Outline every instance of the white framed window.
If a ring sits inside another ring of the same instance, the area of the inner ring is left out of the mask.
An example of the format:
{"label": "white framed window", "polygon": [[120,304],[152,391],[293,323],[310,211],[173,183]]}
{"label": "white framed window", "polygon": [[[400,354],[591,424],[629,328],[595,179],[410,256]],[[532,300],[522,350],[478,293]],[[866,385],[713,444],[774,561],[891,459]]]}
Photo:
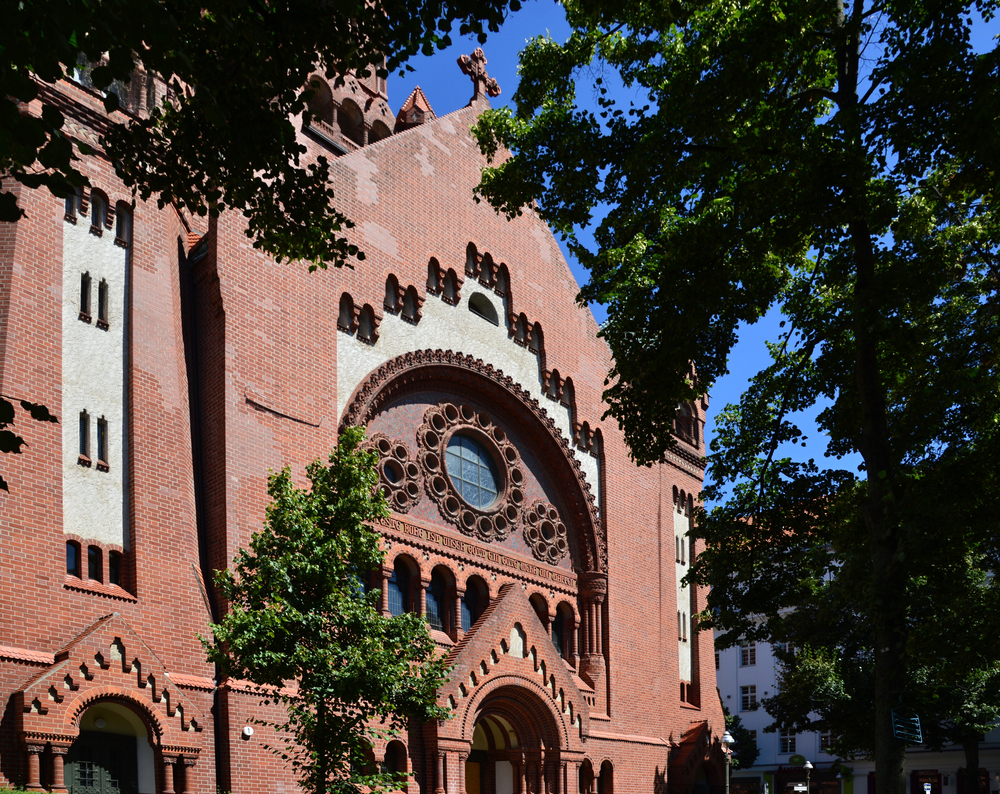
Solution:
{"label": "white framed window", "polygon": [[755,709],[757,702],[756,685],[740,686],[741,698],[741,711],[749,711]]}
{"label": "white framed window", "polygon": [[792,733],[781,731],[779,735],[779,740],[780,744],[779,753],[784,754],[792,754],[796,752],[796,735]]}
{"label": "white framed window", "polygon": [[740,649],[740,667],[756,666],[756,645],[754,641],[749,641],[741,644]]}
{"label": "white framed window", "polygon": [[832,742],[832,735],[831,731],[824,731],[820,733],[820,751],[829,753]]}

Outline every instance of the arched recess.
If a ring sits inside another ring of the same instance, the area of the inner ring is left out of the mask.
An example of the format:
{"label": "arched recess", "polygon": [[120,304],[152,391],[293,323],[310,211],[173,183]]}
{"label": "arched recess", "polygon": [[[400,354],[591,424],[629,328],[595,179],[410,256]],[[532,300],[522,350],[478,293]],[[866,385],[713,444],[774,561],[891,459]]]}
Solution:
{"label": "arched recess", "polygon": [[381,410],[401,398],[433,386],[438,389],[450,387],[473,398],[477,396],[492,406],[495,412],[514,418],[528,437],[549,439],[550,443],[538,443],[532,450],[541,465],[556,478],[575,487],[566,487],[564,493],[567,524],[577,529],[582,555],[580,566],[586,572],[603,573],[607,571],[607,545],[594,497],[568,441],[537,401],[503,372],[479,359],[451,351],[424,350],[408,353],[388,361],[369,374],[359,385],[349,400],[340,426],[367,426]]}
{"label": "arched recess", "polygon": [[445,724],[442,736],[474,742],[476,728],[485,720],[510,727],[516,737],[516,745],[523,750],[568,750],[571,745],[571,732],[546,691],[533,680],[514,675],[503,675],[491,679],[474,694],[459,717]]}

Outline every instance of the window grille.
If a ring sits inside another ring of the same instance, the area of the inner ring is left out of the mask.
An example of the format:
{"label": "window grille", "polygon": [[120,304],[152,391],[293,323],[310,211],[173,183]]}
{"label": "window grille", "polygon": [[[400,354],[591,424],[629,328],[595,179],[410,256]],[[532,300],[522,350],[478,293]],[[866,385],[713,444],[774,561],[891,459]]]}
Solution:
{"label": "window grille", "polygon": [[754,640],[741,644],[741,656],[740,667],[755,666],[756,662],[756,649]]}
{"label": "window grille", "polygon": [[741,711],[749,711],[755,709],[757,702],[756,689],[756,685],[740,686],[741,696]]}
{"label": "window grille", "polygon": [[796,734],[783,731],[780,734],[780,746],[779,753],[784,754],[796,753]]}

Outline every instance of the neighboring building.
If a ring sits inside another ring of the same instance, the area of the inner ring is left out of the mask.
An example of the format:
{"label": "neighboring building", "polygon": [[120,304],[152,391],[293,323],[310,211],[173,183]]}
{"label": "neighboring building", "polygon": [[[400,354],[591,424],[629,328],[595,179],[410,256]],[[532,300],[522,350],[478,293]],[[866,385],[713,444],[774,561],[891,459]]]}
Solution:
{"label": "neighboring building", "polygon": [[[226,566],[263,522],[268,471],[326,456],[344,424],[364,425],[381,457],[380,472],[394,515],[380,526],[389,556],[373,577],[383,612],[420,611],[456,672],[439,697],[456,715],[372,748],[372,763],[413,773],[409,792],[657,792],[721,792],[724,782],[711,638],[690,626],[706,595],[678,584],[696,550],[686,535],[693,496],[701,490],[705,404],[684,407],[678,448],[652,469],[633,466],[617,426],[601,422],[603,381],[612,361],[589,311],[576,305],[577,286],[550,231],[531,211],[509,223],[471,197],[484,163],[469,130],[492,88],[479,51],[463,65],[477,86],[470,105],[439,119],[418,89],[392,117],[383,80],[355,80],[317,91],[318,120],[300,135],[311,156],[329,156],[338,204],[357,224],[351,235],[368,256],[357,268],[308,273],[304,266],[279,266],[251,247],[240,215],[224,214],[211,224],[150,202],[134,205],[104,160],[93,156],[82,163],[94,187],[64,204],[43,191],[19,191],[28,218],[0,229],[0,384],[4,395],[41,401],[60,417],[61,425],[18,424],[30,447],[1,461],[12,492],[0,498],[0,682],[6,710],[0,723],[0,782],[75,794],[289,793],[297,790],[292,774],[266,747],[275,737],[253,721],[277,718],[237,681],[216,681],[198,639],[225,608],[211,589],[212,570]],[[94,145],[102,123],[101,98],[82,84],[43,90],[67,115],[69,133]],[[163,84],[137,74],[124,105],[139,115],[163,98]]]}
{"label": "neighboring building", "polygon": [[[774,721],[758,704],[762,698],[774,695],[778,684],[780,663],[769,643],[747,642],[739,646],[716,651],[716,673],[720,698],[729,712],[740,716],[743,724],[755,737],[760,754],[753,768],[734,771],[731,781],[732,794],[794,794],[805,791],[806,775],[803,765],[807,760],[813,764],[809,781],[811,794],[874,794],[874,762],[862,760],[844,761],[828,752],[829,735],[815,732],[792,734],[763,732]],[[913,747],[907,754],[907,774],[910,781],[910,794],[925,794],[925,783],[930,785],[930,794],[965,794],[961,771],[964,766],[964,755],[960,746],[939,752]],[[1000,729],[988,733],[980,747],[982,794],[997,794],[1000,789]]]}

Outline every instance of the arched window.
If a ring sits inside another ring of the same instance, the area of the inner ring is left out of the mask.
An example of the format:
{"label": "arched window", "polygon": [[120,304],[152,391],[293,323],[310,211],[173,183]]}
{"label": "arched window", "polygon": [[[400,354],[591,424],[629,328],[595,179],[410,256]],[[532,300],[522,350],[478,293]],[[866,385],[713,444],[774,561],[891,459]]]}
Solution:
{"label": "arched window", "polygon": [[357,104],[350,100],[344,100],[337,112],[337,123],[343,135],[359,146],[364,146],[364,130],[363,115]]}
{"label": "arched window", "polygon": [[116,203],[115,216],[115,244],[123,247],[127,247],[131,241],[132,227],[132,209],[126,202],[120,201]]}
{"label": "arched window", "polygon": [[308,104],[314,121],[318,120],[329,126],[333,127],[333,113],[332,92],[327,82],[318,76],[312,76],[309,81],[309,87],[313,92]]}
{"label": "arched window", "polygon": [[387,138],[391,136],[392,132],[384,122],[380,121],[375,121],[373,124],[368,136],[368,143],[371,144]]}
{"label": "arched window", "polygon": [[87,323],[91,322],[91,292],[92,280],[89,272],[84,272],[81,276],[80,302],[79,311],[79,319]]}
{"label": "arched window", "polygon": [[403,299],[402,315],[403,319],[415,324],[420,320],[421,314],[420,312],[421,304],[414,286],[410,284],[405,293]]}
{"label": "arched window", "polygon": [[88,578],[97,581],[102,581],[102,566],[103,568],[102,552],[100,548],[92,545],[88,547]]}
{"label": "arched window", "polygon": [[109,555],[108,580],[110,584],[122,586],[122,554],[113,550]]}
{"label": "arched window", "polygon": [[97,191],[92,191],[91,200],[91,233],[98,236],[102,236],[107,217],[108,204],[106,199],[103,194]]}
{"label": "arched window", "polygon": [[598,780],[598,794],[613,794],[614,790],[613,783],[613,768],[610,761],[605,761],[601,764],[600,773]]}
{"label": "arched window", "polygon": [[548,627],[549,623],[549,613],[548,606],[544,598],[540,594],[536,593],[529,598],[529,600],[543,626]]}
{"label": "arched window", "polygon": [[82,206],[83,195],[83,191],[82,187],[77,187],[73,193],[65,199],[65,220],[75,223]]}
{"label": "arched window", "polygon": [[81,573],[81,549],[80,544],[74,541],[68,541],[66,544],[66,574],[80,579]]}
{"label": "arched window", "polygon": [[365,341],[371,342],[374,329],[371,313],[366,306],[359,312],[358,322],[357,337]]}
{"label": "arched window", "polygon": [[484,611],[489,601],[488,589],[484,580],[477,576],[471,576],[467,582],[465,592],[462,598],[461,611],[461,627],[464,632],[469,631]]}
{"label": "arched window", "polygon": [[486,296],[481,293],[473,293],[469,299],[469,310],[473,313],[481,317],[494,325],[499,326],[499,320],[497,312],[491,301]]}
{"label": "arched window", "polygon": [[355,317],[355,312],[353,300],[350,294],[345,292],[342,296],[340,300],[338,319],[338,328],[343,331],[349,333],[353,333],[357,327],[357,321]]}
{"label": "arched window", "polygon": [[405,745],[398,741],[392,741],[387,745],[384,760],[381,765],[381,772],[402,774],[407,771],[407,758]]}
{"label": "arched window", "polygon": [[86,463],[86,465],[90,465],[90,414],[85,410],[80,412],[79,419],[79,454],[80,462]]}
{"label": "arched window", "polygon": [[431,582],[426,594],[426,618],[431,628],[439,631],[446,632],[450,630],[450,614],[448,594],[449,589],[448,580],[443,570],[439,567],[432,572]]}
{"label": "arched window", "polygon": [[569,642],[573,624],[573,613],[571,607],[565,603],[561,603],[557,608],[556,615],[552,625],[552,641],[560,656],[567,659],[571,656]]}
{"label": "arched window", "polygon": [[104,330],[109,329],[109,287],[106,279],[101,279],[98,286],[98,309],[96,326]]}
{"label": "arched window", "polygon": [[391,615],[398,616],[411,611],[411,580],[409,567],[404,559],[397,558],[394,565],[393,573],[388,582],[388,606]]}
{"label": "arched window", "polygon": [[390,274],[386,281],[385,288],[385,292],[383,304],[385,310],[394,313],[399,310],[399,286],[398,281],[395,275]]}
{"label": "arched window", "polygon": [[459,295],[456,281],[456,277],[453,270],[449,269],[444,278],[441,297],[444,301],[453,305],[457,303]]}

